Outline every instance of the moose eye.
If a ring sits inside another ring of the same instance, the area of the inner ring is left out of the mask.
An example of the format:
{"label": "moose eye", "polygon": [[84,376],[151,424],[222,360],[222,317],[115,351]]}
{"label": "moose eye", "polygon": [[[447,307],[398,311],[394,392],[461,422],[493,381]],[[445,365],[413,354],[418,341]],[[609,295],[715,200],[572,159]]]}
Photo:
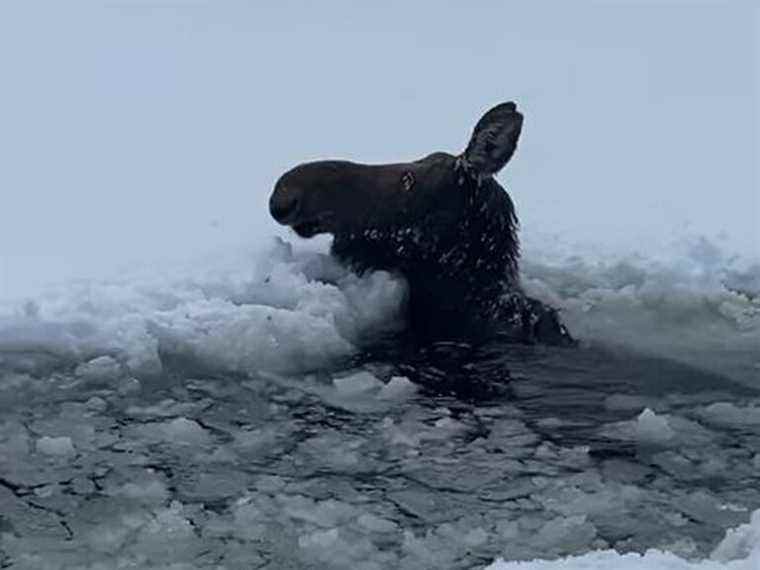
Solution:
{"label": "moose eye", "polygon": [[411,171],[406,171],[401,178],[401,185],[404,190],[407,191],[411,190],[415,183],[415,178]]}

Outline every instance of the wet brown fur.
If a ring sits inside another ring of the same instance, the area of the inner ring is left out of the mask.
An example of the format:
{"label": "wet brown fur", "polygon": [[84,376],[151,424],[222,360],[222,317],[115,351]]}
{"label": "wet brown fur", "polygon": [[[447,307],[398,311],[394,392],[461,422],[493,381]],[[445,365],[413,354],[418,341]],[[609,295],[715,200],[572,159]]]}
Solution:
{"label": "wet brown fur", "polygon": [[[531,332],[542,316],[531,313],[546,311],[539,302],[523,297],[518,284],[518,224],[512,199],[491,174],[501,168],[514,151],[522,120],[512,104],[504,104],[487,113],[478,124],[467,151],[459,156],[438,152],[413,162],[375,165],[330,160],[302,164],[283,174],[276,184],[270,202],[270,210],[276,220],[293,228],[298,235],[308,238],[319,233],[331,233],[334,237],[332,251],[334,255],[357,270],[382,269],[401,272],[410,284],[410,318],[413,326],[427,333],[451,336],[451,331],[487,330],[494,324],[507,324],[516,331],[516,336],[536,336]],[[496,123],[489,122],[495,115]]]}

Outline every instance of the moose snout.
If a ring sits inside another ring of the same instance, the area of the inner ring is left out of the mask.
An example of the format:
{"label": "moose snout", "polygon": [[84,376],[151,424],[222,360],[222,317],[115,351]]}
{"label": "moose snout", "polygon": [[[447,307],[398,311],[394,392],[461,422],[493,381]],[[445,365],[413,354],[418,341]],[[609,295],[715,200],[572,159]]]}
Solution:
{"label": "moose snout", "polygon": [[273,218],[281,224],[287,224],[293,220],[298,212],[301,201],[300,193],[295,188],[289,187],[277,187],[270,198],[270,212]]}

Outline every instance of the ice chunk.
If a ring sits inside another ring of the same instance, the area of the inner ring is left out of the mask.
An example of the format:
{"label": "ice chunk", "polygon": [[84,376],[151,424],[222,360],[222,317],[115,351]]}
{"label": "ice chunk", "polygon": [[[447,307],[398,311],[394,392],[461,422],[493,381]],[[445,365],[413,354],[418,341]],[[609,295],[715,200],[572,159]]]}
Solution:
{"label": "ice chunk", "polygon": [[138,426],[135,430],[138,434],[150,441],[165,441],[183,445],[204,445],[210,442],[210,437],[207,431],[195,421],[184,417],[181,417],[165,422],[150,423]]}
{"label": "ice chunk", "polygon": [[98,396],[95,396],[88,399],[85,403],[85,407],[89,410],[97,412],[102,412],[106,410],[108,406],[107,402]]}
{"label": "ice chunk", "polygon": [[138,379],[133,377],[128,377],[119,382],[118,389],[119,394],[123,395],[127,395],[136,393],[140,391],[142,387],[141,383]]}
{"label": "ice chunk", "polygon": [[333,379],[333,384],[340,395],[346,396],[350,396],[372,391],[377,391],[384,387],[383,383],[377,378],[370,373],[365,371],[361,371],[352,375]]}
{"label": "ice chunk", "polygon": [[426,429],[424,425],[408,422],[397,424],[389,417],[385,417],[381,423],[382,429],[385,435],[391,444],[395,444],[402,445],[414,448],[420,445],[421,437],[420,433]]}
{"label": "ice chunk", "polygon": [[208,403],[205,401],[194,403],[180,403],[168,397],[157,404],[146,406],[131,405],[127,410],[127,413],[132,416],[161,417],[169,417],[181,415],[203,408]]}
{"label": "ice chunk", "polygon": [[319,435],[307,439],[298,446],[298,452],[309,458],[309,462],[315,467],[328,467],[337,471],[371,470],[373,466],[371,458],[363,457],[359,451],[362,443],[362,439],[346,435],[334,430],[329,430]]}
{"label": "ice chunk", "polygon": [[407,377],[394,376],[380,391],[378,395],[379,398],[389,400],[403,400],[408,398],[415,394],[417,390],[417,386],[410,381]]}
{"label": "ice chunk", "polygon": [[26,371],[43,370],[78,362],[75,375],[88,382],[111,383],[126,374],[144,381],[162,374],[164,357],[178,357],[184,363],[240,372],[275,371],[296,371],[312,369],[354,352],[359,337],[399,328],[402,322],[400,314],[406,286],[404,280],[387,272],[370,272],[360,278],[323,254],[314,252],[294,253],[289,244],[279,243],[272,249],[254,253],[255,270],[251,273],[250,252],[217,264],[204,263],[160,272],[126,274],[116,281],[72,283],[51,291],[31,304],[0,303],[0,363]]}
{"label": "ice chunk", "polygon": [[757,570],[760,566],[760,510],[753,513],[750,523],[728,530],[724,539],[715,549],[708,560],[689,561],[669,552],[649,550],[643,554],[634,553],[620,554],[612,550],[595,551],[579,556],[573,556],[557,560],[535,560],[528,562],[511,562],[500,558],[484,570],[606,570],[610,569],[621,570]]}
{"label": "ice chunk", "polygon": [[201,444],[206,443],[208,439],[208,435],[205,429],[196,422],[183,417],[172,420],[163,426],[163,431],[167,438],[173,441],[189,444]]}
{"label": "ice chunk", "polygon": [[392,521],[377,516],[370,513],[364,513],[357,518],[357,523],[363,528],[370,532],[387,533],[398,531],[398,525]]}
{"label": "ice chunk", "polygon": [[282,477],[274,475],[261,475],[256,481],[255,486],[259,491],[264,492],[273,493],[282,490],[286,483]]}
{"label": "ice chunk", "polygon": [[476,528],[472,529],[465,534],[463,538],[464,543],[470,546],[478,546],[485,543],[488,539],[488,534],[481,526]]}
{"label": "ice chunk", "polygon": [[760,425],[760,406],[751,406],[741,407],[731,403],[725,402],[717,402],[706,407],[702,410],[700,415],[709,422],[721,425],[740,426],[756,426]]}
{"label": "ice chunk", "polygon": [[149,556],[155,560],[173,562],[179,556],[184,557],[202,549],[195,539],[193,527],[190,520],[186,517],[183,504],[173,500],[168,508],[158,510],[145,522],[141,524],[136,537],[137,551]]}
{"label": "ice chunk", "polygon": [[543,550],[560,554],[575,551],[588,545],[596,536],[596,528],[582,515],[566,517],[557,517],[547,522],[541,527],[533,538],[534,544]]}
{"label": "ice chunk", "polygon": [[[405,530],[402,548],[412,559],[405,567],[414,568],[427,568],[444,567],[448,557],[448,553],[444,550],[437,547],[436,541],[429,541],[424,538],[418,538],[411,530]],[[429,542],[433,542],[432,546]]]}
{"label": "ice chunk", "polygon": [[138,483],[129,482],[124,484],[120,489],[116,490],[113,494],[117,496],[121,496],[138,500],[144,502],[160,504],[168,498],[169,492],[165,484],[157,480],[154,480],[146,482]]}
{"label": "ice chunk", "polygon": [[638,441],[646,443],[662,443],[672,439],[675,433],[669,424],[667,419],[654,413],[651,409],[647,408],[637,417],[635,429],[636,437]]}
{"label": "ice chunk", "polygon": [[123,373],[121,365],[115,359],[110,356],[101,356],[78,365],[75,371],[75,375],[91,382],[97,382],[110,383],[119,378]]}
{"label": "ice chunk", "polygon": [[725,537],[717,547],[711,552],[711,559],[723,562],[728,562],[733,560],[752,559],[758,563],[757,568],[760,568],[760,509],[753,513],[749,523],[727,531]]}
{"label": "ice chunk", "polygon": [[76,454],[71,438],[66,436],[56,437],[44,436],[37,440],[36,445],[37,451],[46,455],[63,457],[72,456]]}
{"label": "ice chunk", "polygon": [[[485,568],[485,570],[739,570],[740,567],[730,569],[722,565],[693,563],[688,562],[672,554],[655,551],[650,551],[643,555],[636,553],[619,554],[613,550],[593,552],[585,555],[570,557],[559,560],[535,560],[528,562],[510,562],[500,559]],[[740,570],[755,570],[748,566]]]}
{"label": "ice chunk", "polygon": [[[760,331],[760,296],[743,289],[747,283],[758,283],[760,265],[748,258],[739,257],[701,236],[662,249],[655,256],[623,251],[601,251],[597,244],[574,244],[572,251],[554,237],[527,234],[522,266],[523,281],[528,293],[550,301],[563,310],[563,319],[578,338],[605,344],[613,343],[634,350],[681,361],[704,370],[710,370],[757,387],[758,379],[756,364]],[[694,251],[701,251],[706,242],[715,253],[709,261]],[[729,285],[738,271],[752,277],[742,280],[745,285]]]}
{"label": "ice chunk", "polygon": [[234,443],[235,447],[243,451],[250,452],[261,453],[267,449],[275,445],[278,439],[283,436],[282,432],[278,434],[274,428],[270,427],[246,431],[239,431],[235,436]]}
{"label": "ice chunk", "polygon": [[371,559],[378,557],[382,560],[389,558],[379,554],[373,544],[366,538],[360,538],[341,528],[333,528],[326,530],[318,530],[298,536],[298,546],[303,550],[301,554],[307,564],[298,565],[299,567],[312,566],[315,558],[322,563],[317,566],[323,568],[355,568],[359,570],[380,570],[385,567],[392,567],[396,565],[379,564]]}
{"label": "ice chunk", "polygon": [[343,502],[332,499],[328,499],[324,501],[317,501],[301,496],[294,496],[280,495],[275,498],[283,507],[283,512],[292,518],[307,521],[324,528],[333,527],[348,520],[354,516],[356,512],[355,508]]}
{"label": "ice chunk", "polygon": [[298,540],[299,546],[302,548],[312,548],[316,547],[321,548],[327,548],[333,545],[338,540],[339,532],[337,528],[333,528],[323,531],[318,531],[305,535],[300,536]]}

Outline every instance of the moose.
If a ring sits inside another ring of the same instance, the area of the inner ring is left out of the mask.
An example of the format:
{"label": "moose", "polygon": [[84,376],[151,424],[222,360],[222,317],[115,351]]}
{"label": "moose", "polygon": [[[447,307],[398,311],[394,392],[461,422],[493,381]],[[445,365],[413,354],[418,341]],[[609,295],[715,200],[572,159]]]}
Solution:
{"label": "moose", "polygon": [[438,151],[416,161],[387,164],[363,164],[338,160],[325,160],[300,164],[282,175],[276,183],[268,205],[274,220],[293,229],[297,235],[305,239],[323,233],[333,234],[332,255],[359,273],[376,268],[401,273],[409,283],[408,318],[410,328],[422,338],[445,339],[499,332],[517,341],[568,344],[573,340],[554,309],[526,296],[520,287],[518,268],[519,255],[518,220],[512,199],[494,177],[514,155],[524,120],[513,101],[493,106],[477,123],[465,151],[458,155]]}

